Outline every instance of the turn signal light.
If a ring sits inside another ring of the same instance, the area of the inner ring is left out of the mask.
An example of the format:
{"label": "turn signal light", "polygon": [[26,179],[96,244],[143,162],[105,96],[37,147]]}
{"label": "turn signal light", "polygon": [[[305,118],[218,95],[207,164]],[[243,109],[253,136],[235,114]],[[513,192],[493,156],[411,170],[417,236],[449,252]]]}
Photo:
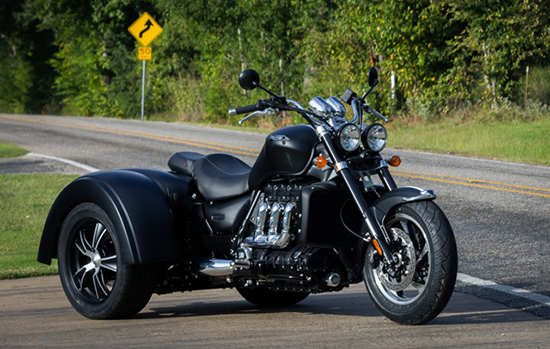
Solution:
{"label": "turn signal light", "polygon": [[315,161],[315,165],[320,168],[324,168],[327,164],[327,159],[325,157],[321,156],[318,156]]}
{"label": "turn signal light", "polygon": [[389,159],[388,164],[394,167],[398,167],[401,163],[401,160],[399,156],[395,155]]}

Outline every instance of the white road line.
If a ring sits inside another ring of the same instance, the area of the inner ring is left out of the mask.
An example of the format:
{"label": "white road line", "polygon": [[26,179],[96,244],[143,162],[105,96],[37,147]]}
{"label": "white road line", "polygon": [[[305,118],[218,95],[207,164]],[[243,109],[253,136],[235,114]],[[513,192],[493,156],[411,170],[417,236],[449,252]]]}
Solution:
{"label": "white road line", "polygon": [[65,163],[72,166],[82,169],[89,172],[94,172],[99,171],[99,169],[77,162],[67,159],[41,154],[32,153],[28,153],[27,156],[37,157],[42,158],[53,160]]}
{"label": "white road line", "polygon": [[550,306],[550,297],[536,293],[531,292],[525,289],[515,288],[511,286],[501,285],[489,280],[485,280],[470,276],[462,273],[457,273],[457,279],[462,282],[468,284],[491,289],[494,290],[518,297],[524,298],[535,302],[545,306]]}

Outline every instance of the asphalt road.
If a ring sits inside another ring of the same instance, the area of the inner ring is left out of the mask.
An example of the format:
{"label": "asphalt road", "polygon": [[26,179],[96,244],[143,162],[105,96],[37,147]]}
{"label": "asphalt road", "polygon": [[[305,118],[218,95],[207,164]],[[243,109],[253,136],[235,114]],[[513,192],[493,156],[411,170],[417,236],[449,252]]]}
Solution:
{"label": "asphalt road", "polygon": [[445,311],[427,326],[400,326],[381,316],[369,300],[363,285],[355,285],[339,293],[313,295],[295,306],[262,311],[243,300],[235,290],[210,290],[154,296],[145,309],[132,319],[108,321],[88,320],[73,310],[64,295],[57,277],[48,277],[0,281],[0,348],[20,347],[119,348],[352,348],[515,348],[547,348],[549,342],[548,321],[526,312],[506,307],[493,302],[480,300],[470,295],[455,293]]}
{"label": "asphalt road", "polygon": [[[393,172],[399,185],[413,185],[434,190],[438,196],[436,201],[446,213],[454,229],[459,249],[459,282],[448,308],[428,327],[416,328],[396,327],[378,314],[358,284],[349,294],[318,295],[308,298],[301,306],[268,313],[255,311],[230,291],[211,291],[156,297],[136,320],[116,322],[116,327],[131,328],[130,324],[145,324],[153,329],[149,333],[161,343],[165,335],[178,335],[177,325],[192,328],[208,319],[223,326],[223,334],[232,338],[228,345],[242,346],[246,343],[260,346],[250,335],[261,330],[269,334],[268,346],[278,346],[277,338],[291,337],[295,346],[301,344],[331,346],[341,342],[354,347],[364,339],[388,337],[382,343],[391,347],[486,345],[497,343],[501,346],[538,346],[550,340],[547,321],[550,317],[550,275],[548,270],[550,245],[549,213],[550,195],[550,167],[536,166],[388,149],[384,153],[388,155],[399,154],[404,163]],[[0,160],[0,173],[51,171],[85,173],[92,169],[143,167],[167,169],[166,162],[171,154],[178,151],[195,151],[203,153],[230,152],[251,164],[261,148],[265,135],[191,126],[100,118],[78,118],[0,114],[0,141],[15,143],[35,153],[67,159],[89,166],[84,168],[35,155],[13,160]],[[36,309],[25,306],[26,312],[37,313],[36,321],[49,322],[55,318],[62,322],[81,323],[82,336],[92,335],[93,329],[112,327],[112,322],[89,322],[75,313],[64,299],[57,279],[45,278],[46,291],[40,291],[41,286],[15,286],[17,291],[10,293],[10,283],[23,281],[0,281],[1,307],[17,319],[18,308],[4,304],[4,300],[26,294],[25,299],[43,298],[48,303]],[[183,343],[201,345],[218,344],[199,326],[199,335]],[[9,332],[5,315],[3,310],[0,316],[0,337]],[[252,324],[247,343],[238,341],[247,324]],[[129,335],[119,343],[141,346]],[[354,333],[359,342],[342,340],[346,333]],[[523,338],[506,335],[516,330],[526,331]],[[66,334],[71,331],[60,325],[51,329]],[[396,338],[395,331],[409,337],[406,343]],[[202,301],[202,297],[213,297],[214,303]],[[166,336],[166,344],[177,344]],[[13,336],[9,336],[11,344],[18,343]],[[169,327],[163,333],[162,322]],[[363,302],[360,308],[355,307],[356,302]],[[323,328],[327,334],[318,335]],[[466,330],[470,338],[463,338]]]}

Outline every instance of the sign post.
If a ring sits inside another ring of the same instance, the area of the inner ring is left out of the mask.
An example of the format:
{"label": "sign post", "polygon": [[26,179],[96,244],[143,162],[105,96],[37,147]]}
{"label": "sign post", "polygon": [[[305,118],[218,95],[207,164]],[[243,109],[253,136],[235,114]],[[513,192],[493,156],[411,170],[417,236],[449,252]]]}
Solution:
{"label": "sign post", "polygon": [[128,28],[129,31],[142,46],[138,48],[138,59],[143,61],[142,76],[142,90],[141,113],[141,120],[144,121],[144,110],[145,88],[145,76],[146,60],[151,60],[152,54],[152,49],[148,46],[156,37],[162,33],[163,29],[146,11]]}

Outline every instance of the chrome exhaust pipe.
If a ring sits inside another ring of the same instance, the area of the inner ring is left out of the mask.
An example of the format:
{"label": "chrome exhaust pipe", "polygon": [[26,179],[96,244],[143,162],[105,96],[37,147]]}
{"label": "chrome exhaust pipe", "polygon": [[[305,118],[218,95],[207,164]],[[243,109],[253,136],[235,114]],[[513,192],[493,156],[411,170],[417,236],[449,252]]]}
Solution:
{"label": "chrome exhaust pipe", "polygon": [[273,246],[280,247],[285,247],[290,237],[290,230],[292,214],[297,205],[292,203],[288,203],[285,207],[284,212],[282,227],[281,233],[272,241],[270,241]]}
{"label": "chrome exhaust pipe", "polygon": [[325,281],[328,287],[336,287],[340,285],[341,279],[340,275],[337,273],[330,273],[325,277]]}
{"label": "chrome exhaust pipe", "polygon": [[233,274],[234,266],[234,260],[212,259],[201,259],[199,263],[199,268],[197,271],[199,274],[209,276],[229,276]]}
{"label": "chrome exhaust pipe", "polygon": [[265,224],[268,211],[269,207],[267,203],[263,202],[259,207],[258,211],[258,215],[256,223],[256,228],[254,236],[253,241],[262,243],[266,241],[267,237],[264,231]]}
{"label": "chrome exhaust pipe", "polygon": [[269,222],[268,239],[268,245],[272,245],[274,241],[276,241],[277,240],[279,219],[281,212],[283,209],[282,205],[281,205],[277,202],[275,202],[272,206],[271,212],[272,211]]}
{"label": "chrome exhaust pipe", "polygon": [[[296,208],[296,203],[287,203],[287,204],[276,202],[272,204],[271,209],[265,201],[258,207],[258,215],[256,219],[256,226],[253,235],[246,237],[243,241],[241,246],[246,247],[274,247],[283,248],[287,245],[291,235],[290,231],[292,223],[293,214]],[[264,231],[268,213],[269,215],[269,221],[267,235]],[[282,222],[280,222],[281,214],[283,214]]]}

